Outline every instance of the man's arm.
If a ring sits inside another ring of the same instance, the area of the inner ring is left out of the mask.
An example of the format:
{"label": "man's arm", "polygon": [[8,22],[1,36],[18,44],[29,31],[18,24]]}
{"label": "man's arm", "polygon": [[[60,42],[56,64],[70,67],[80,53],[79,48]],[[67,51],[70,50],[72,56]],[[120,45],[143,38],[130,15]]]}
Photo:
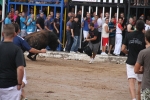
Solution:
{"label": "man's arm", "polygon": [[48,22],[46,20],[45,25],[45,29],[49,31],[52,31],[46,26],[48,26]]}
{"label": "man's arm", "polygon": [[121,50],[123,53],[128,54],[128,52],[126,48],[126,45],[122,44],[122,46]]}
{"label": "man's arm", "polygon": [[144,64],[144,58],[145,58],[142,51],[141,51],[138,56],[137,61],[134,68],[134,72],[137,74],[142,74],[143,72],[143,67],[142,67]]}
{"label": "man's arm", "polygon": [[105,31],[108,33],[113,32],[110,30],[109,32],[108,25],[105,26]]}
{"label": "man's arm", "polygon": [[[18,66],[17,71],[17,76],[18,84],[21,88],[22,82],[22,81],[24,73],[24,66]],[[18,90],[20,90],[19,88]]]}
{"label": "man's arm", "polygon": [[56,26],[56,20],[54,18],[54,22],[53,25],[55,29],[57,32],[58,34],[59,32],[59,31]]}
{"label": "man's arm", "polygon": [[127,31],[129,32],[133,32],[135,31],[130,29],[133,27],[129,24],[128,26],[127,24]]}

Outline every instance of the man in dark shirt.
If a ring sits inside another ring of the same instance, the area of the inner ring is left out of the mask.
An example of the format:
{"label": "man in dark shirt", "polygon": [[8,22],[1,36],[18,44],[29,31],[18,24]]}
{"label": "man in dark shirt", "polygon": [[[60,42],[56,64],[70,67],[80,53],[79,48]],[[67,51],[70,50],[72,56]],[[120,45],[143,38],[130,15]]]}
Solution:
{"label": "man in dark shirt", "polygon": [[[144,49],[146,44],[145,43],[145,37],[143,32],[141,32],[145,29],[145,25],[143,21],[142,20],[138,20],[140,21],[137,21],[136,26],[137,31],[134,32],[130,34],[127,34],[127,35],[124,40],[122,47],[122,52],[126,54],[128,54],[127,61],[126,60],[127,75],[129,83],[129,87],[132,99],[132,100],[136,100],[136,96],[135,85],[136,79],[138,82],[138,100],[140,100],[140,90],[142,78],[142,74],[136,74],[134,71],[134,66],[136,62],[137,58],[138,55],[140,51]],[[128,52],[126,48],[126,47],[128,47]]]}
{"label": "man in dark shirt", "polygon": [[73,24],[72,22],[71,32],[73,40],[73,43],[71,48],[71,52],[73,52],[73,53],[78,51],[78,49],[80,42],[80,29],[81,25],[78,21],[78,17],[75,17],[74,20]]}
{"label": "man in dark shirt", "polygon": [[88,28],[90,28],[89,33],[86,39],[86,41],[89,41],[89,46],[91,49],[93,53],[94,54],[90,57],[91,59],[89,63],[92,64],[90,63],[94,63],[94,59],[98,51],[99,45],[100,40],[98,30],[94,28],[94,23],[90,23],[90,27]]}
{"label": "man in dark shirt", "polygon": [[44,13],[42,11],[40,14],[40,18],[39,16],[36,22],[37,27],[37,31],[39,31],[43,30],[45,25],[44,24],[44,20],[43,16],[44,18]]}
{"label": "man in dark shirt", "polygon": [[[14,37],[13,42],[14,44],[18,46],[22,49],[23,53],[26,51],[33,53],[36,53],[34,54],[39,53],[46,53],[46,49],[44,49],[38,50],[29,46],[29,45],[22,37],[18,36],[19,32],[20,32],[19,25],[14,23],[13,24],[15,28],[15,33],[16,31],[17,36]],[[24,68],[24,74],[22,85],[22,98],[26,98],[25,93],[23,88],[24,88],[27,83],[25,69],[26,68]],[[26,62],[24,57],[24,66],[25,67],[27,67],[26,66]],[[32,60],[34,59],[32,58],[31,58],[27,57]]]}
{"label": "man in dark shirt", "polygon": [[13,43],[13,39],[15,35],[15,29],[13,25],[11,24],[6,24],[8,25],[4,25],[3,30],[4,42],[1,42],[0,45],[0,77],[0,99],[3,100],[20,100],[21,94],[21,88],[22,82],[24,71],[24,62],[23,53],[21,49]]}
{"label": "man in dark shirt", "polygon": [[60,24],[60,13],[57,12],[56,14],[56,18],[54,20],[54,24],[53,22],[54,26],[54,33],[57,34],[58,38],[59,36]]}
{"label": "man in dark shirt", "polygon": [[[0,33],[1,31],[1,26],[3,21],[2,18],[2,10],[0,10]],[[1,37],[1,36],[0,35],[0,37]]]}

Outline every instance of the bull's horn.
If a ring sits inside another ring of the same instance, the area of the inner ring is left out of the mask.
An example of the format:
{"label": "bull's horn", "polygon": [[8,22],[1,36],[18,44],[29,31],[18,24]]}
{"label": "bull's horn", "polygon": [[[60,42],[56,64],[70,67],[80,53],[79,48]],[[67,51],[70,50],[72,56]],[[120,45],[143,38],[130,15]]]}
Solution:
{"label": "bull's horn", "polygon": [[63,45],[60,41],[59,39],[57,40],[60,45]]}

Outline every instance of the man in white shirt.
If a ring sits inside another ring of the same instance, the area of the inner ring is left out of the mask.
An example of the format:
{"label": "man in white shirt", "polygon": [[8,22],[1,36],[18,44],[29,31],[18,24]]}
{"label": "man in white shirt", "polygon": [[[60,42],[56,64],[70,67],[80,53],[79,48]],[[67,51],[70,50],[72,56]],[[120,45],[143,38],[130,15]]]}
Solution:
{"label": "man in white shirt", "polygon": [[109,19],[107,18],[106,17],[105,22],[102,27],[102,51],[101,55],[108,55],[105,53],[106,49],[107,44],[108,46],[109,37],[109,33],[113,31],[109,30],[108,23],[109,23]]}

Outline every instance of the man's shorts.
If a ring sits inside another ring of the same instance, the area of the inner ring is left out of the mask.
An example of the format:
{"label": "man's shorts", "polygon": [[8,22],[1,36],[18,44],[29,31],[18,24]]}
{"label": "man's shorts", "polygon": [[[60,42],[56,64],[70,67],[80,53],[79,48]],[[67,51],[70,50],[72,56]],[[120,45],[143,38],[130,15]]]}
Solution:
{"label": "man's shorts", "polygon": [[115,45],[115,37],[110,37],[109,40],[109,45]]}
{"label": "man's shorts", "polygon": [[89,33],[89,31],[84,31],[83,29],[83,35],[84,39],[87,38],[87,37]]}
{"label": "man's shorts", "polygon": [[90,42],[89,41],[89,46],[94,54],[97,54],[99,47],[100,44],[98,43],[94,44]]}
{"label": "man's shorts", "polygon": [[150,89],[149,89],[145,88],[147,89],[141,90],[141,100],[150,100]]}
{"label": "man's shorts", "polygon": [[0,88],[0,100],[20,100],[21,98],[21,89],[19,90],[17,90],[17,86],[12,86],[14,87],[4,88]]}
{"label": "man's shorts", "polygon": [[109,38],[103,38],[102,36],[102,46],[107,46],[109,41]]}
{"label": "man's shorts", "polygon": [[127,75],[128,79],[133,78],[134,78],[139,82],[143,81],[142,80],[143,74],[136,74],[134,71],[134,65],[132,65],[126,64],[127,71]]}

